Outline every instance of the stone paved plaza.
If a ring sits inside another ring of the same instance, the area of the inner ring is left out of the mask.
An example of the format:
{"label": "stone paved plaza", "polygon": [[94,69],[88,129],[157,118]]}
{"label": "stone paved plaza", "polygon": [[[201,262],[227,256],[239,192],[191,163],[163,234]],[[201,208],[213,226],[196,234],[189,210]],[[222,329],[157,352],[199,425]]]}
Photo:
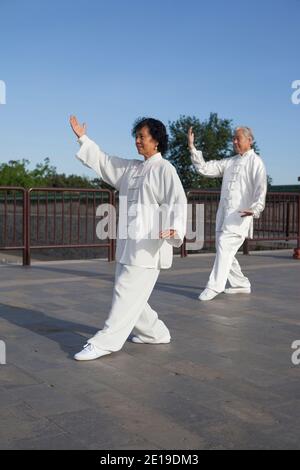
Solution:
{"label": "stone paved plaza", "polygon": [[0,449],[269,449],[300,449],[300,366],[293,365],[291,344],[300,338],[300,262],[292,259],[292,250],[254,253],[249,256],[238,255],[245,274],[252,280],[253,294],[232,296],[223,294],[207,304],[196,299],[206,283],[213,261],[213,255],[193,255],[185,259],[175,258],[173,268],[162,272],[149,302],[171,329],[173,340],[169,345],[138,345],[128,341],[122,351],[91,362],[79,363],[73,360],[73,354],[102,326],[110,307],[114,265],[103,260],[37,263],[30,267],[14,265],[0,267],[1,293],[0,320],[0,339],[6,342],[7,365],[0,365]]}

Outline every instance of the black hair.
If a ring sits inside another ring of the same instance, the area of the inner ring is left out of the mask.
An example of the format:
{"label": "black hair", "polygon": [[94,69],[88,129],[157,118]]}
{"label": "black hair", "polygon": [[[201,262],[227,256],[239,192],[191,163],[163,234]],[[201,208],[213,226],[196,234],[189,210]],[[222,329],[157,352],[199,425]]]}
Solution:
{"label": "black hair", "polygon": [[134,123],[132,131],[132,136],[135,137],[138,131],[144,127],[148,127],[150,135],[158,142],[158,150],[163,156],[167,152],[168,148],[168,137],[167,130],[164,124],[160,121],[152,118],[140,117]]}

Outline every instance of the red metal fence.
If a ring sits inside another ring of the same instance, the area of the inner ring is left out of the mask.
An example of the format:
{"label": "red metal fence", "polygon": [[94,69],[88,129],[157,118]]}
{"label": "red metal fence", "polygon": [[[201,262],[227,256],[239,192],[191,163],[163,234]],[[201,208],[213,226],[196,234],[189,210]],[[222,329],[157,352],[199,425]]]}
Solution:
{"label": "red metal fence", "polygon": [[103,248],[107,250],[108,261],[114,260],[114,240],[110,239],[100,242],[96,236],[96,228],[97,222],[96,209],[102,204],[114,205],[114,194],[111,190],[92,189],[42,188],[34,188],[27,190],[22,188],[0,187],[0,250],[23,250],[23,265],[30,265],[32,250],[78,248]]}
{"label": "red metal fence", "polygon": [[[100,241],[96,236],[96,230],[97,220],[96,209],[103,204],[109,204],[115,206],[115,193],[109,190],[99,189],[36,188],[28,189],[13,187],[0,187],[0,250],[23,250],[23,265],[30,265],[32,250],[72,248],[99,248],[107,250],[108,261],[114,260],[115,246],[115,239]],[[244,253],[248,253],[251,243],[261,241],[297,241],[294,258],[300,259],[300,193],[275,193],[269,192],[267,196],[266,207],[260,219],[255,220],[253,242],[248,240],[244,246]],[[211,248],[215,242],[215,221],[220,195],[220,191],[196,190],[191,190],[187,194],[189,204],[193,207],[197,204],[204,204],[204,248]],[[181,249],[181,257],[187,256],[187,242],[192,244],[193,240],[186,240]],[[195,223],[193,209],[191,223]]]}
{"label": "red metal fence", "polygon": [[[254,236],[253,240],[247,240],[244,246],[244,253],[248,253],[251,243],[265,241],[273,242],[280,241],[297,241],[297,247],[295,250],[295,257],[298,257],[300,248],[300,193],[278,193],[268,192],[266,200],[266,206],[264,211],[260,218],[254,220]],[[207,247],[215,243],[215,223],[220,195],[220,191],[198,190],[190,190],[187,194],[188,202],[194,206],[196,204],[203,204],[204,208],[204,247]],[[186,245],[194,240],[186,240],[182,249],[183,256],[187,256]],[[195,212],[193,209],[192,214],[192,222],[194,225],[194,216]]]}

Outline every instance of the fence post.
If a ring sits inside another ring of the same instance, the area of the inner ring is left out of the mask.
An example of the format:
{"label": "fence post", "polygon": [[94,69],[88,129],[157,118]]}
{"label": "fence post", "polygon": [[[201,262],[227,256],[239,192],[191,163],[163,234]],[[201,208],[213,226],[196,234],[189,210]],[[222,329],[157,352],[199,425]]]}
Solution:
{"label": "fence post", "polygon": [[287,206],[286,223],[285,231],[286,233],[286,237],[287,241],[289,239],[290,231],[290,201],[287,201]]}
{"label": "fence post", "polygon": [[244,243],[243,244],[243,254],[245,255],[249,255],[249,239],[245,239]]}
{"label": "fence post", "polygon": [[187,257],[186,242],[186,238],[184,237],[183,243],[182,243],[180,252],[181,258]]}
{"label": "fence post", "polygon": [[300,195],[298,195],[298,227],[297,248],[294,249],[294,253],[293,258],[299,260],[300,260]]}
{"label": "fence post", "polygon": [[30,243],[30,209],[29,194],[29,190],[25,189],[24,192],[23,215],[23,241],[24,245],[23,254],[23,266],[30,266],[31,262]]}

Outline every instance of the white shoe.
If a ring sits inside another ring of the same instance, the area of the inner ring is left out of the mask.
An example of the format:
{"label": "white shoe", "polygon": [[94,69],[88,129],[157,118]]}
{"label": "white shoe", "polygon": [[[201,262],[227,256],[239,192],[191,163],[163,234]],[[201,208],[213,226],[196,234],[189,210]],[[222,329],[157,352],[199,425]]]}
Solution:
{"label": "white shoe", "polygon": [[105,351],[98,348],[92,344],[91,343],[87,343],[80,352],[74,355],[74,359],[78,361],[86,361],[93,360],[106,355],[111,354],[111,352],[109,351]]}
{"label": "white shoe", "polygon": [[215,297],[220,294],[217,292],[212,290],[212,289],[207,288],[200,294],[199,299],[199,300],[204,301],[209,301],[215,298]]}
{"label": "white shoe", "polygon": [[152,340],[147,341],[141,340],[138,336],[134,336],[131,338],[131,342],[139,344],[167,344],[171,342],[171,337],[169,336],[158,341]]}
{"label": "white shoe", "polygon": [[249,287],[245,288],[229,288],[225,289],[225,293],[228,294],[251,294],[251,288]]}

